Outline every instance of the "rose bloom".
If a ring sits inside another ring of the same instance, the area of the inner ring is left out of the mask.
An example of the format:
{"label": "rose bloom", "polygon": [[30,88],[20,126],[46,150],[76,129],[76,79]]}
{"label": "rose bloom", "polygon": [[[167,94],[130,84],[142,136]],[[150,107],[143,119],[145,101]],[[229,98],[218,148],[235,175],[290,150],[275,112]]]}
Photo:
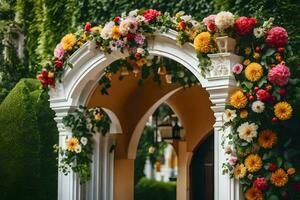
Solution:
{"label": "rose bloom", "polygon": [[65,52],[61,44],[60,43],[58,44],[57,45],[54,51],[54,55],[57,59],[61,60],[63,57]]}
{"label": "rose bloom", "polygon": [[207,26],[208,31],[213,32],[217,31],[216,30],[215,19],[216,15],[209,15],[209,16],[203,19],[204,24]]}
{"label": "rose bloom", "polygon": [[259,89],[256,93],[256,95],[257,99],[261,100],[263,102],[269,101],[271,97],[270,93],[267,91],[263,89]]}
{"label": "rose bloom", "polygon": [[253,186],[258,189],[260,190],[264,190],[267,189],[268,185],[267,184],[267,180],[263,177],[259,178],[258,178],[253,182]]}
{"label": "rose bloom", "polygon": [[236,156],[231,156],[228,161],[228,163],[232,166],[234,166],[236,164],[237,158]]}
{"label": "rose bloom", "polygon": [[242,36],[244,36],[250,33],[251,33],[252,29],[254,28],[257,22],[255,18],[248,18],[243,16],[243,17],[238,18],[235,22],[234,25],[235,30]]}
{"label": "rose bloom", "polygon": [[235,64],[232,68],[232,72],[236,74],[240,74],[241,73],[243,69],[243,65],[238,63],[239,64]]}
{"label": "rose bloom", "polygon": [[277,66],[270,69],[268,75],[268,80],[272,83],[281,86],[283,86],[287,84],[289,80],[290,74],[291,76],[289,68],[283,64],[278,64]]}
{"label": "rose bloom", "polygon": [[150,23],[154,21],[158,16],[160,16],[161,13],[158,11],[154,9],[149,9],[145,11],[144,10],[143,16],[145,17],[145,21],[149,22]]}
{"label": "rose bloom", "polygon": [[227,12],[223,11],[219,13],[218,13],[215,18],[215,23],[218,28],[218,29],[223,30],[227,29],[228,28],[233,26],[234,22],[234,16],[231,12]]}
{"label": "rose bloom", "polygon": [[280,27],[274,27],[268,31],[267,34],[266,39],[266,43],[272,47],[276,47],[276,48],[280,47],[284,47],[288,42],[288,34],[286,30],[284,28]]}

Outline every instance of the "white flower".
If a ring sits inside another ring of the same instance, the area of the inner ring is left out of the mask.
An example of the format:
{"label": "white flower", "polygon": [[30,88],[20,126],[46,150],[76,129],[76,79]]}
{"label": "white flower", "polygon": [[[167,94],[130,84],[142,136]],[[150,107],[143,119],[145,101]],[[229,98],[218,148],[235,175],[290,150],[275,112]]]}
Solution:
{"label": "white flower", "polygon": [[218,28],[218,29],[223,30],[227,29],[228,28],[233,26],[234,22],[234,16],[231,12],[227,12],[223,11],[221,12],[220,12],[216,15],[215,19],[215,23]]}
{"label": "white flower", "polygon": [[128,15],[131,17],[133,17],[137,16],[138,12],[138,9],[137,9],[130,11]]}
{"label": "white flower", "polygon": [[125,20],[121,21],[120,26],[120,30],[121,34],[125,36],[125,34],[126,36],[128,32],[135,33],[138,27],[137,21],[135,19],[131,18],[126,18]]}
{"label": "white flower", "polygon": [[254,112],[258,113],[262,113],[264,111],[265,107],[264,103],[258,100],[254,102],[253,103],[251,107]]}
{"label": "white flower", "polygon": [[199,28],[200,27],[200,23],[199,22],[195,20],[192,20],[190,21],[193,27],[195,28]]}
{"label": "white flower", "polygon": [[246,122],[244,123],[238,127],[237,132],[238,130],[239,136],[240,138],[248,142],[251,142],[255,136],[256,138],[257,136],[257,132],[258,126],[254,123],[248,124],[250,123]]}
{"label": "white flower", "polygon": [[82,149],[81,145],[77,145],[75,149],[75,151],[76,153],[80,153]]}
{"label": "white flower", "polygon": [[142,56],[145,52],[145,50],[143,48],[137,48],[137,53],[141,54]]}
{"label": "white flower", "polygon": [[81,137],[80,142],[85,146],[87,144],[88,140],[86,137]]}
{"label": "white flower", "polygon": [[141,15],[139,15],[136,17],[136,21],[140,23],[145,21],[145,17]]}
{"label": "white flower", "polygon": [[264,34],[265,34],[263,29],[261,28],[254,28],[253,32],[255,37],[258,38],[260,38],[264,36]]}
{"label": "white flower", "polygon": [[183,15],[185,16],[181,16],[180,19],[185,21],[186,22],[190,21],[192,17],[190,16],[192,15]]}
{"label": "white flower", "polygon": [[112,20],[111,22],[106,23],[104,27],[101,32],[101,36],[102,38],[107,40],[108,39],[112,37],[112,29],[115,24]]}
{"label": "white flower", "polygon": [[236,116],[236,111],[235,110],[227,109],[226,109],[223,115],[223,120],[226,122],[232,121],[237,115]]}

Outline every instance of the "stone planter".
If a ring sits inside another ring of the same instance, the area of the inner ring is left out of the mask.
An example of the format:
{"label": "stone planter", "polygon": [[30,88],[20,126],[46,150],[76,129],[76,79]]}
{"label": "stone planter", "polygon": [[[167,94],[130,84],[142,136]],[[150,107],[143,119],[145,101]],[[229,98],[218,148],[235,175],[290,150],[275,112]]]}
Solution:
{"label": "stone planter", "polygon": [[218,47],[219,53],[233,52],[235,51],[236,41],[236,40],[230,37],[226,36],[221,36],[223,37],[217,37],[215,40]]}

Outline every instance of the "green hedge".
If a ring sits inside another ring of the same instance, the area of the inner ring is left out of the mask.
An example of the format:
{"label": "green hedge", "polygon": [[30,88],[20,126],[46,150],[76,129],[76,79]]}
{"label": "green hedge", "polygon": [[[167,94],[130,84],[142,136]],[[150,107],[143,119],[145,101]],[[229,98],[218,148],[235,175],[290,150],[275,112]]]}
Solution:
{"label": "green hedge", "polygon": [[176,200],[176,182],[163,182],[152,180],[153,179],[142,178],[139,182],[135,187],[135,200]]}
{"label": "green hedge", "polygon": [[0,192],[2,200],[12,200],[16,199],[29,200],[51,200],[56,199],[57,194],[57,173],[55,156],[52,152],[52,145],[57,142],[57,130],[53,119],[54,115],[50,109],[46,94],[44,94],[38,89],[39,85],[38,81],[31,79],[22,79],[9,94],[5,99],[0,106]]}

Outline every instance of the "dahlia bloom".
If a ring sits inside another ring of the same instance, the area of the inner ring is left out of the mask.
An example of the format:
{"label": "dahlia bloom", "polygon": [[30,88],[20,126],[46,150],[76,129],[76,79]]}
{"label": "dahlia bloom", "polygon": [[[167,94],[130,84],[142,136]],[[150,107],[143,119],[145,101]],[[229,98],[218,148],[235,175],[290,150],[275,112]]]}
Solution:
{"label": "dahlia bloom", "polygon": [[256,95],[257,99],[258,99],[263,102],[269,101],[271,97],[271,94],[267,91],[263,89],[259,89],[256,93]]}
{"label": "dahlia bloom", "polygon": [[283,64],[278,64],[277,66],[270,69],[268,75],[268,80],[272,83],[281,86],[283,86],[287,84],[290,76],[291,75],[290,72],[289,68]]}
{"label": "dahlia bloom", "polygon": [[61,44],[63,49],[65,50],[63,51],[68,51],[72,50],[72,49],[76,43],[76,36],[73,34],[72,33],[65,35],[61,40]]}
{"label": "dahlia bloom", "polygon": [[209,32],[203,32],[199,34],[195,37],[194,42],[194,46],[197,52],[198,51],[202,53],[207,53],[211,50],[210,49],[211,36]]}
{"label": "dahlia bloom", "polygon": [[235,22],[234,25],[235,30],[242,36],[244,36],[250,33],[251,33],[252,29],[254,28],[257,22],[255,18],[248,18],[243,16],[243,17],[238,18]]}
{"label": "dahlia bloom", "polygon": [[219,13],[218,13],[215,18],[215,23],[218,29],[222,31],[228,28],[233,26],[234,22],[234,16],[231,12],[227,12],[223,11]]}
{"label": "dahlia bloom", "polygon": [[213,32],[217,31],[216,30],[216,28],[215,19],[216,15],[209,15],[209,16],[203,19],[203,21],[206,26],[208,30],[208,31]]}
{"label": "dahlia bloom", "polygon": [[277,187],[282,187],[287,184],[288,180],[288,176],[286,172],[282,169],[280,168],[278,169],[274,172],[272,173],[271,177],[270,181],[271,179],[272,184],[273,184]]}
{"label": "dahlia bloom", "polygon": [[258,154],[250,154],[250,156],[249,154],[245,160],[245,165],[248,171],[251,172],[255,172],[259,171],[262,167],[263,166],[263,162],[261,158]]}
{"label": "dahlia bloom", "polygon": [[266,39],[266,43],[272,47],[276,47],[276,48],[280,47],[284,47],[288,42],[288,34],[286,30],[284,28],[280,27],[274,27],[268,31],[267,34]]}
{"label": "dahlia bloom", "polygon": [[140,45],[143,45],[145,40],[145,37],[141,34],[136,34],[134,38],[135,42]]}
{"label": "dahlia bloom", "polygon": [[238,63],[239,64],[235,64],[232,68],[232,72],[236,74],[240,74],[241,73],[243,69],[243,65]]}
{"label": "dahlia bloom", "polygon": [[143,16],[145,17],[145,21],[149,22],[150,23],[154,21],[158,16],[160,16],[161,13],[158,11],[154,9],[149,9],[145,11],[144,10]]}
{"label": "dahlia bloom", "polygon": [[259,178],[258,178],[253,182],[253,186],[258,189],[260,190],[264,190],[267,189],[268,185],[267,184],[267,180],[263,177]]}
{"label": "dahlia bloom", "polygon": [[253,138],[257,137],[257,132],[258,126],[254,123],[250,123],[246,122],[242,124],[238,127],[237,131],[240,139],[242,139],[250,143],[251,141],[252,143]]}
{"label": "dahlia bloom", "polygon": [[248,200],[264,200],[264,196],[261,190],[258,189],[254,187],[252,187],[248,189],[245,193],[245,199]]}
{"label": "dahlia bloom", "polygon": [[54,51],[54,55],[57,59],[61,60],[63,57],[65,52],[61,44],[60,43],[58,44],[57,45]]}

